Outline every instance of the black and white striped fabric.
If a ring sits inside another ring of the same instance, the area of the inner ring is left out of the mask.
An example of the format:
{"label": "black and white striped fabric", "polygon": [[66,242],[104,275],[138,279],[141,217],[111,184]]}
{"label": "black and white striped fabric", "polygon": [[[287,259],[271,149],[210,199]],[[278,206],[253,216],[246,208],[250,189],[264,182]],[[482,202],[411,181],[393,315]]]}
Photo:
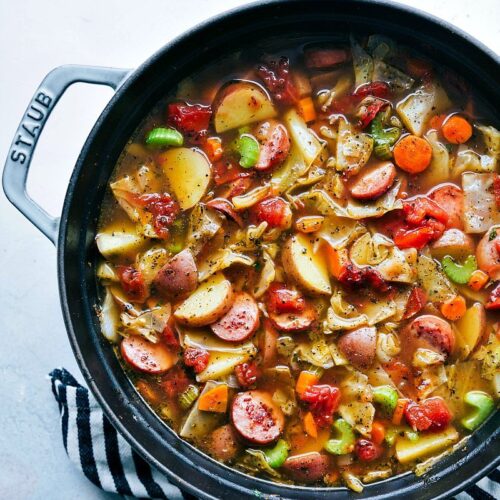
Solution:
{"label": "black and white striped fabric", "polygon": [[[91,482],[103,490],[131,497],[174,500],[195,499],[190,495],[182,493],[180,489],[172,484],[162,475],[143,460],[113,427],[89,391],[78,383],[70,373],[63,368],[53,370],[50,374],[53,393],[59,407],[63,443],[69,458]],[[500,471],[497,469],[466,491],[454,497],[458,500],[500,500]]]}

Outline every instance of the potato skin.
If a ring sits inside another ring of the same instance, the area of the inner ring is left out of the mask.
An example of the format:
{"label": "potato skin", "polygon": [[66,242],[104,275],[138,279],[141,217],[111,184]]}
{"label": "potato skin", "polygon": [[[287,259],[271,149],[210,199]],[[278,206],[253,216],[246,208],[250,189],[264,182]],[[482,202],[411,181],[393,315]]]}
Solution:
{"label": "potato skin", "polygon": [[434,242],[431,246],[431,253],[433,257],[441,259],[446,255],[461,259],[466,257],[469,255],[474,254],[475,244],[472,238],[459,229],[452,228],[444,231],[441,237]]}
{"label": "potato skin", "polygon": [[198,276],[197,273],[197,267],[192,254],[190,250],[186,249],[176,255],[158,271],[153,283],[157,291],[164,295],[175,297],[183,296],[191,292],[196,289]]}
{"label": "potato skin", "polygon": [[349,332],[342,335],[338,341],[338,346],[343,353],[354,367],[359,368],[368,368],[374,361],[376,350],[376,327],[363,327]]}
{"label": "potato skin", "polygon": [[299,455],[291,456],[284,462],[283,467],[292,478],[300,482],[309,483],[315,482],[321,479],[328,471],[330,463],[329,457],[318,452],[310,452]]}
{"label": "potato skin", "polygon": [[214,430],[211,435],[209,453],[217,459],[223,461],[229,461],[235,458],[241,449],[241,445],[238,441],[237,434],[234,428],[231,424],[226,424]]}

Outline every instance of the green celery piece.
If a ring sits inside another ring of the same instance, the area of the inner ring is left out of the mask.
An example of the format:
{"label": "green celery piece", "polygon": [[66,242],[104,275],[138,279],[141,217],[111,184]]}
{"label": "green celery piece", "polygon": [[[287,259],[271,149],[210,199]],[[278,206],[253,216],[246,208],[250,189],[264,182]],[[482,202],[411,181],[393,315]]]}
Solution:
{"label": "green celery piece", "polygon": [[258,141],[254,137],[250,135],[245,133],[238,138],[237,145],[237,150],[240,155],[240,159],[239,164],[244,168],[250,168],[256,165],[258,161],[260,154],[260,147]]}
{"label": "green celery piece", "polygon": [[149,132],[146,138],[146,144],[154,147],[173,146],[183,146],[183,137],[181,133],[174,129],[170,128],[159,127],[155,128]]}
{"label": "green celery piece", "polygon": [[340,438],[336,439],[330,439],[325,443],[324,449],[328,452],[335,455],[343,455],[351,452],[355,442],[355,436],[352,428],[344,419],[340,418],[335,421],[333,425],[333,429],[340,433]]}
{"label": "green celery piece", "polygon": [[380,386],[373,388],[373,399],[375,403],[379,404],[384,412],[388,415],[393,415],[399,397],[397,391],[392,387],[388,385]]}
{"label": "green celery piece", "polygon": [[454,282],[460,284],[465,284],[469,281],[472,274],[477,268],[477,264],[476,259],[474,255],[469,255],[464,262],[463,265],[457,264],[451,256],[447,255],[442,259],[442,265],[446,275]]}
{"label": "green celery piece", "polygon": [[392,153],[391,148],[398,139],[401,133],[400,129],[396,127],[392,127],[388,129],[383,128],[382,120],[385,112],[381,110],[372,121],[370,125],[370,133],[374,141],[374,154],[380,159],[387,160],[392,157]]}
{"label": "green celery piece", "polygon": [[269,465],[273,468],[279,468],[285,461],[287,459],[290,447],[288,443],[284,440],[280,439],[273,448],[263,449],[267,461]]}
{"label": "green celery piece", "polygon": [[462,426],[468,430],[473,431],[483,423],[494,409],[495,405],[492,397],[486,393],[481,391],[469,391],[464,397],[464,402],[468,405],[473,407],[473,410],[461,420]]}

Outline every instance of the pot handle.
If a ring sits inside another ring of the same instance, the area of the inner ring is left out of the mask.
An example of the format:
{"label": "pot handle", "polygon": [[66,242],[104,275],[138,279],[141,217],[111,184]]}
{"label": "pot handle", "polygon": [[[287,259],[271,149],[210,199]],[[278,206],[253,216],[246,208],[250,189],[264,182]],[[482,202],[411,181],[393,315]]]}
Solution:
{"label": "pot handle", "polygon": [[132,70],[124,69],[75,65],[64,65],[54,69],[45,77],[35,93],[19,125],[8,154],[3,173],[3,188],[7,197],[12,204],[47,237],[55,244],[58,232],[59,218],[51,216],[29,196],[26,190],[28,172],[38,139],[51,113],[58,101],[70,85],[79,82],[109,86],[116,90]]}

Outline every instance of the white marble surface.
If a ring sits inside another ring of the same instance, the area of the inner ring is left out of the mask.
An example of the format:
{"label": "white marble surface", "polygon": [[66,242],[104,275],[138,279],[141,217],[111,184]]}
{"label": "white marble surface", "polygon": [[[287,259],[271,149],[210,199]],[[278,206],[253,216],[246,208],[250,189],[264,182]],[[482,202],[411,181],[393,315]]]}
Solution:
{"label": "white marble surface", "polygon": [[[56,279],[56,256],[54,247],[8,203],[2,193],[0,197],[0,256],[2,284],[0,288],[0,333],[2,340],[0,353],[0,498],[19,499],[82,499],[115,497],[102,493],[78,473],[66,459],[59,432],[57,408],[50,391],[46,375],[53,367],[64,366],[81,378],[68,343],[60,311]],[[67,63],[90,64],[133,68],[173,37],[199,22],[224,10],[247,3],[243,0],[184,0],[180,2],[156,0],[84,0],[53,0],[46,2],[35,0],[0,0],[0,96],[1,108],[0,159],[4,158],[19,120],[36,87],[47,72],[56,66]],[[29,191],[50,213],[59,214],[67,181],[81,146],[97,116],[111,94],[109,89],[77,85],[68,91],[54,113],[40,141],[29,180]],[[500,53],[499,0],[420,0],[400,2],[411,4],[443,18],[469,32],[496,51]]]}

